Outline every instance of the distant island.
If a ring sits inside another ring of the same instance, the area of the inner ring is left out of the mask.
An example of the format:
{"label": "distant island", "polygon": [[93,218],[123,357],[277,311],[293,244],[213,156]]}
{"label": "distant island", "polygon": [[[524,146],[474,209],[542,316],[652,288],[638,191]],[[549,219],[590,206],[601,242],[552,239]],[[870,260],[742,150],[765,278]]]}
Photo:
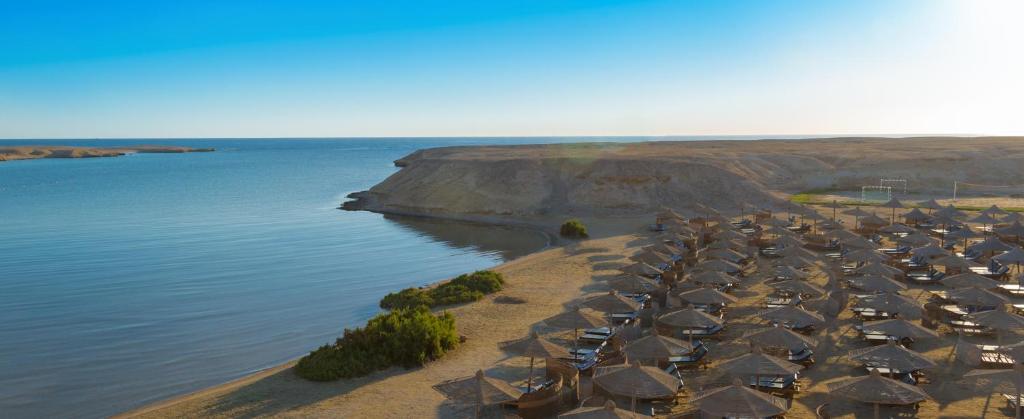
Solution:
{"label": "distant island", "polygon": [[214,148],[194,148],[175,146],[147,145],[107,148],[68,146],[27,146],[16,146],[0,147],[0,162],[5,161],[51,158],[79,158],[116,157],[134,153],[179,153],[202,152],[213,152]]}

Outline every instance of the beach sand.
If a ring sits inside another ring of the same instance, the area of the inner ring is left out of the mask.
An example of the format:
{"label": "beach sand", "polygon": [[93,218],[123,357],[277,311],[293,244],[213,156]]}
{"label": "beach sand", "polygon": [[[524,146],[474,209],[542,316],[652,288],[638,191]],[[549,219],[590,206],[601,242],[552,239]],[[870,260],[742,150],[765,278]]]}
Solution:
{"label": "beach sand", "polygon": [[[287,364],[237,381],[126,413],[123,417],[155,418],[174,417],[358,417],[363,418],[466,417],[468,412],[448,404],[431,386],[445,380],[469,376],[479,368],[504,379],[520,380],[526,377],[526,360],[505,357],[496,347],[499,342],[524,337],[542,319],[560,312],[583,297],[606,291],[602,281],[616,274],[616,267],[627,262],[625,257],[651,241],[639,219],[587,220],[602,237],[540,251],[494,268],[508,278],[508,288],[481,301],[448,309],[457,317],[458,331],[468,339],[463,345],[440,360],[414,370],[390,369],[359,379],[325,383],[308,382],[295,376]],[[867,374],[844,356],[850,350],[868,346],[858,338],[853,326],[858,323],[848,309],[813,336],[820,341],[815,356],[817,363],[802,374],[805,389],[795,397],[788,418],[813,418],[816,406],[829,401],[833,417],[871,417],[871,406],[827,397],[825,384],[840,378]],[[953,359],[955,336],[940,328],[942,339],[918,341],[912,349],[925,353],[940,366],[929,374],[931,382],[922,386],[937,402],[924,402],[917,417],[998,417],[1013,416],[999,396],[957,381],[969,368]],[[747,346],[735,341],[744,331],[766,325],[758,316],[763,296],[769,292],[760,273],[744,281],[744,287],[734,294],[742,299],[727,315],[728,325],[726,336],[719,342],[710,341],[712,368],[686,374],[687,391],[728,382],[728,378],[713,374],[715,363],[745,353]],[[831,267],[823,264],[812,281],[823,286],[835,276]],[[928,297],[923,287],[913,286],[906,294],[922,301]],[[501,304],[495,297],[517,297],[527,301],[523,304]],[[907,415],[908,409],[883,409],[883,415]],[[766,261],[761,259],[759,272],[767,272]]]}

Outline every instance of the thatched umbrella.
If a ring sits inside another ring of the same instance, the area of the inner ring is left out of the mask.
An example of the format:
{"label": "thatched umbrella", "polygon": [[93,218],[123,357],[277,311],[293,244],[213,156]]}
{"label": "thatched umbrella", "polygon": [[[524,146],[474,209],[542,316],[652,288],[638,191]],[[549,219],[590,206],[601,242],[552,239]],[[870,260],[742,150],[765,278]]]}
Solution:
{"label": "thatched umbrella", "polygon": [[605,313],[622,313],[633,312],[640,308],[640,303],[632,299],[623,296],[613,291],[585,300],[581,306]]}
{"label": "thatched umbrella", "polygon": [[914,256],[923,257],[927,259],[934,258],[940,256],[946,256],[951,254],[946,250],[939,246],[934,244],[931,244],[926,246],[911,249],[911,254]]}
{"label": "thatched umbrella", "polygon": [[885,262],[889,260],[889,257],[871,249],[859,249],[847,253],[842,256],[842,259],[853,262]]}
{"label": "thatched umbrella", "polygon": [[878,293],[891,292],[897,292],[907,289],[906,285],[895,281],[887,277],[879,275],[866,275],[859,277],[854,277],[849,279],[851,286],[858,289],[870,292]]}
{"label": "thatched umbrella", "polygon": [[921,222],[921,221],[925,221],[931,218],[930,215],[928,215],[916,208],[915,208],[910,211],[903,214],[904,220],[907,222],[917,224]]}
{"label": "thatched umbrella", "polygon": [[922,307],[912,298],[894,293],[882,293],[863,297],[858,299],[857,304],[858,307],[870,308],[879,311],[898,314],[902,317],[916,319],[921,317],[922,311]]}
{"label": "thatched umbrella", "polygon": [[1016,394],[1016,405],[1015,414],[1017,419],[1021,419],[1021,392],[1024,391],[1024,364],[1016,363],[1012,369],[984,370],[971,370],[964,375],[965,380],[972,381],[975,386],[983,386],[993,388],[993,389],[1000,385],[1011,384],[1014,389],[1013,393]]}
{"label": "thatched umbrella", "polygon": [[815,265],[815,260],[807,258],[803,256],[789,255],[782,258],[778,260],[778,265],[783,266],[791,266],[799,268],[809,267]]}
{"label": "thatched umbrella", "polygon": [[988,208],[984,210],[981,211],[982,214],[995,215],[1006,215],[1009,213],[1008,212],[998,207],[997,205],[993,204]]}
{"label": "thatched umbrella", "polygon": [[[1003,236],[1014,237],[1019,242],[1021,237],[1024,237],[1024,225],[1021,224],[1020,221],[1014,221],[1011,225],[1001,228],[995,230],[996,233]],[[1013,214],[1019,214],[1018,212]]]}
{"label": "thatched umbrella", "polygon": [[786,306],[769,310],[762,313],[762,318],[780,323],[787,323],[802,327],[812,325],[818,325],[826,323],[824,317],[819,314],[805,310],[795,306]]}
{"label": "thatched umbrella", "polygon": [[653,251],[642,251],[628,258],[634,262],[645,263],[652,266],[657,266],[662,264],[669,265],[673,262],[671,256]]}
{"label": "thatched umbrella", "polygon": [[855,207],[852,209],[843,211],[842,214],[846,215],[855,216],[855,228],[859,228],[860,217],[867,216],[871,214],[863,210],[859,207]]}
{"label": "thatched umbrella", "polygon": [[578,336],[578,332],[580,328],[594,328],[606,325],[609,322],[598,311],[580,309],[579,305],[570,310],[542,320],[543,323],[549,327],[568,330],[571,329],[574,331],[574,349],[577,344]]}
{"label": "thatched umbrella", "polygon": [[675,256],[682,254],[682,249],[678,247],[669,245],[662,242],[653,245],[645,246],[641,249],[644,251],[648,251],[665,255],[670,257]]}
{"label": "thatched umbrella", "polygon": [[877,370],[872,370],[870,375],[846,379],[828,384],[828,388],[831,395],[850,399],[861,402],[874,404],[874,418],[879,419],[879,405],[906,405],[920,402],[931,398],[924,391],[917,387],[900,381],[881,376]]}
{"label": "thatched umbrella", "polygon": [[929,210],[929,214],[934,210],[943,209],[942,205],[933,199],[928,200],[919,202],[915,205],[920,208],[925,208]]}
{"label": "thatched umbrella", "polygon": [[698,263],[694,266],[698,270],[729,273],[736,273],[742,270],[740,266],[734,263],[720,259],[710,259]]}
{"label": "thatched umbrella", "polygon": [[1003,242],[996,237],[990,237],[982,242],[970,246],[968,249],[984,253],[992,253],[1000,251],[1007,251],[1011,249],[1011,246]]}
{"label": "thatched umbrella", "polygon": [[833,238],[841,240],[850,239],[863,238],[860,235],[845,229],[837,229],[825,233],[825,236],[829,238]]}
{"label": "thatched umbrella", "polygon": [[854,273],[863,275],[866,274],[871,274],[884,276],[889,278],[893,278],[900,275],[903,275],[903,271],[897,268],[877,262],[873,263],[870,262],[854,270]]}
{"label": "thatched umbrella", "polygon": [[840,242],[844,248],[853,249],[870,249],[868,250],[878,249],[880,246],[876,243],[859,236],[840,240]]}
{"label": "thatched umbrella", "polygon": [[873,213],[872,213],[867,216],[863,217],[860,221],[862,226],[868,225],[873,226],[883,226],[891,223],[890,221],[880,217]]}
{"label": "thatched umbrella", "polygon": [[963,288],[952,290],[947,293],[947,299],[954,301],[961,305],[972,306],[987,307],[998,306],[1010,302],[1005,296],[992,292],[988,290],[976,287]]}
{"label": "thatched umbrella", "polygon": [[711,243],[707,246],[707,249],[717,250],[732,249],[734,250],[739,249],[743,249],[747,248],[747,244],[732,240],[719,240]]}
{"label": "thatched umbrella", "polygon": [[688,339],[691,343],[693,338],[692,329],[705,329],[723,325],[725,321],[720,318],[695,309],[692,305],[688,305],[686,308],[674,311],[658,316],[655,320],[655,324],[677,329],[685,329],[687,333]]}
{"label": "thatched umbrella", "polygon": [[474,376],[446,381],[433,386],[435,390],[454,402],[462,404],[472,404],[476,406],[474,417],[480,417],[482,408],[499,404],[518,400],[523,395],[521,391],[502,381],[486,376],[482,370],[478,370]]}
{"label": "thatched umbrella", "polygon": [[653,280],[648,278],[633,274],[620,274],[608,280],[608,285],[613,289],[617,291],[631,293],[645,293],[657,289],[660,285]]}
{"label": "thatched umbrella", "polygon": [[794,237],[795,233],[786,228],[779,226],[772,226],[763,230],[762,233],[772,235],[776,237]]}
{"label": "thatched umbrella", "polygon": [[799,247],[803,246],[804,241],[798,238],[791,236],[780,236],[775,242],[776,248]]}
{"label": "thatched umbrella", "polygon": [[568,351],[563,347],[540,337],[535,331],[529,337],[521,339],[499,343],[499,348],[510,355],[526,357],[530,357],[530,370],[527,385],[527,394],[532,390],[532,385],[534,365],[535,358],[564,358],[569,357]]}
{"label": "thatched umbrella", "polygon": [[880,232],[888,234],[907,234],[914,233],[917,231],[915,228],[899,223],[894,223],[879,229]]}
{"label": "thatched umbrella", "polygon": [[964,270],[969,269],[972,267],[981,266],[977,263],[961,257],[950,255],[939,257],[929,262],[931,265],[947,267],[947,272],[951,269],[957,269]]}
{"label": "thatched umbrella", "polygon": [[966,249],[968,245],[968,239],[973,238],[981,236],[974,232],[968,225],[964,225],[961,229],[954,231],[946,233],[943,236],[944,239],[963,239],[963,247]]}
{"label": "thatched umbrella", "polygon": [[889,341],[886,345],[874,346],[865,348],[855,349],[849,352],[847,357],[851,359],[872,367],[881,367],[898,370],[905,372],[911,372],[926,369],[935,368],[937,365],[927,357],[917,352],[912,351],[900,345],[898,345],[893,341]]}
{"label": "thatched umbrella", "polygon": [[737,278],[719,271],[704,271],[690,275],[690,281],[695,283],[715,285],[727,285],[737,283]]}
{"label": "thatched umbrella", "polygon": [[731,249],[726,248],[724,249],[714,249],[704,253],[704,256],[709,259],[719,259],[735,263],[740,262],[748,258],[748,255],[736,251]]}
{"label": "thatched umbrella", "polygon": [[788,405],[785,399],[763,393],[746,387],[742,381],[738,379],[729,386],[717,388],[707,391],[697,393],[689,402],[694,405],[705,415],[712,417],[744,417],[760,418],[773,417],[784,414],[788,409]]}
{"label": "thatched umbrella", "polygon": [[693,352],[695,348],[692,343],[666,336],[658,335],[656,328],[651,334],[627,343],[625,350],[627,359],[640,361],[649,360],[655,361]]}
{"label": "thatched umbrella", "polygon": [[789,246],[776,250],[776,253],[785,257],[788,256],[794,256],[801,257],[814,260],[818,256],[800,246]]}
{"label": "thatched umbrella", "polygon": [[973,322],[996,331],[998,344],[1001,345],[1002,339],[1002,332],[1016,332],[1024,330],[1024,317],[1011,312],[1012,309],[1004,305],[1000,305],[994,310],[972,313],[964,317]]}
{"label": "thatched umbrella", "polygon": [[735,376],[755,376],[755,388],[759,389],[760,377],[765,376],[789,376],[795,374],[804,369],[803,366],[769,355],[763,353],[759,348],[755,346],[750,353],[733,359],[727,360],[717,365],[716,368],[727,372]]}
{"label": "thatched umbrella", "polygon": [[863,330],[867,331],[883,333],[889,336],[893,336],[901,338],[911,338],[915,339],[922,338],[939,338],[937,333],[920,325],[901,318],[893,319],[865,322],[863,324]]}
{"label": "thatched umbrella", "polygon": [[1011,212],[1002,218],[1002,221],[1008,223],[1012,223],[1024,221],[1024,215],[1019,212]]}
{"label": "thatched umbrella", "polygon": [[793,280],[787,280],[770,284],[769,286],[777,290],[784,290],[793,292],[798,294],[805,295],[803,294],[811,295],[815,298],[826,294],[825,290],[807,281]]}
{"label": "thatched umbrella", "polygon": [[1020,267],[1021,263],[1024,263],[1024,250],[1019,247],[1015,247],[1005,253],[993,257],[993,259],[1004,265],[1011,264],[1015,264],[1018,272],[1020,271]]}
{"label": "thatched umbrella", "polygon": [[681,301],[693,304],[703,304],[707,305],[714,304],[722,305],[736,303],[739,301],[736,297],[726,294],[712,288],[699,288],[682,292],[676,295]]}
{"label": "thatched umbrella", "polygon": [[717,240],[746,240],[749,238],[745,235],[737,231],[729,229],[726,229],[712,235],[713,238]]}
{"label": "thatched umbrella", "polygon": [[766,327],[745,332],[742,336],[742,339],[746,339],[750,344],[764,347],[777,348],[783,348],[792,351],[817,346],[817,341],[812,338],[796,333],[788,329],[781,327]]}
{"label": "thatched umbrella", "polygon": [[936,216],[940,216],[954,218],[962,218],[967,216],[967,214],[957,209],[951,204],[938,210],[935,213]]}
{"label": "thatched umbrella", "polygon": [[923,234],[918,233],[914,233],[906,236],[896,238],[896,242],[901,245],[914,246],[924,246],[933,242],[931,238]]}
{"label": "thatched umbrella", "polygon": [[992,225],[997,224],[1000,220],[996,218],[990,214],[983,212],[975,217],[968,220],[968,222],[982,224],[986,229],[988,225]]}
{"label": "thatched umbrella", "polygon": [[839,204],[837,200],[833,200],[831,203],[827,203],[823,205],[822,206],[826,208],[830,208],[833,209],[832,221],[835,221],[837,214],[837,209],[846,207],[846,205],[840,203]]}
{"label": "thatched umbrella", "polygon": [[809,277],[811,275],[808,273],[787,265],[783,266],[779,266],[774,268],[774,272],[775,276],[780,278],[795,279],[804,279]]}
{"label": "thatched umbrella", "polygon": [[581,407],[559,415],[558,419],[626,419],[635,418],[639,415],[631,411],[617,408],[615,404],[612,400],[607,400],[603,406],[589,407]]}
{"label": "thatched umbrella", "polygon": [[642,262],[639,262],[619,268],[620,271],[627,273],[646,276],[650,277],[654,277],[659,275],[663,272],[661,270]]}
{"label": "thatched umbrella", "polygon": [[900,208],[904,208],[904,205],[900,201],[895,198],[893,198],[886,202],[882,204],[881,207],[888,208],[892,208],[892,213],[890,223],[895,223],[895,215],[896,209]]}
{"label": "thatched umbrella", "polygon": [[970,271],[946,277],[939,282],[948,287],[957,289],[962,288],[979,287],[977,288],[990,289],[997,288],[1000,284],[999,282],[973,272]]}
{"label": "thatched umbrella", "polygon": [[657,367],[651,366],[643,366],[636,362],[631,365],[616,365],[597,368],[593,378],[594,384],[608,393],[614,396],[634,397],[640,399],[658,399],[675,397],[679,389],[679,378],[669,374]]}

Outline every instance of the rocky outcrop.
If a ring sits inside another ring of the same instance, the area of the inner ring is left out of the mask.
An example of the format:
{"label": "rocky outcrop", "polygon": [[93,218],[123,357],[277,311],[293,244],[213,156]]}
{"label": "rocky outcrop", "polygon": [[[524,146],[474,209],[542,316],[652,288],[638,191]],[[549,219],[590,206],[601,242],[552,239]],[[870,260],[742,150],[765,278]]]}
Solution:
{"label": "rocky outcrop", "polygon": [[637,215],[651,213],[664,206],[686,209],[698,201],[724,210],[739,210],[740,204],[769,205],[780,202],[778,193],[820,188],[858,189],[862,185],[876,185],[881,177],[905,178],[915,191],[950,190],[953,179],[988,184],[1024,184],[1024,138],[924,138],[906,139],[874,138],[693,142],[607,143],[548,145],[460,147],[420,150],[395,162],[402,169],[368,191],[351,195],[354,200],[343,204],[346,209],[446,217],[450,218]]}

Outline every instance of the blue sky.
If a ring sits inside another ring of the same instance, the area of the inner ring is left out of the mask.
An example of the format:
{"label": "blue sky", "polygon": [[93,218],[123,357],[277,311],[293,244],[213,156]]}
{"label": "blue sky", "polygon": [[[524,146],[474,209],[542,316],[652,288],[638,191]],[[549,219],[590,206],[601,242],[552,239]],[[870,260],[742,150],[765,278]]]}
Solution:
{"label": "blue sky", "polygon": [[0,138],[588,135],[963,133],[1024,133],[1024,120],[1014,110],[1024,94],[1024,61],[1019,44],[1024,32],[1015,21],[1024,8],[1016,1],[871,0],[842,2],[808,1],[431,1],[361,2],[271,1],[81,1],[0,2]]}

